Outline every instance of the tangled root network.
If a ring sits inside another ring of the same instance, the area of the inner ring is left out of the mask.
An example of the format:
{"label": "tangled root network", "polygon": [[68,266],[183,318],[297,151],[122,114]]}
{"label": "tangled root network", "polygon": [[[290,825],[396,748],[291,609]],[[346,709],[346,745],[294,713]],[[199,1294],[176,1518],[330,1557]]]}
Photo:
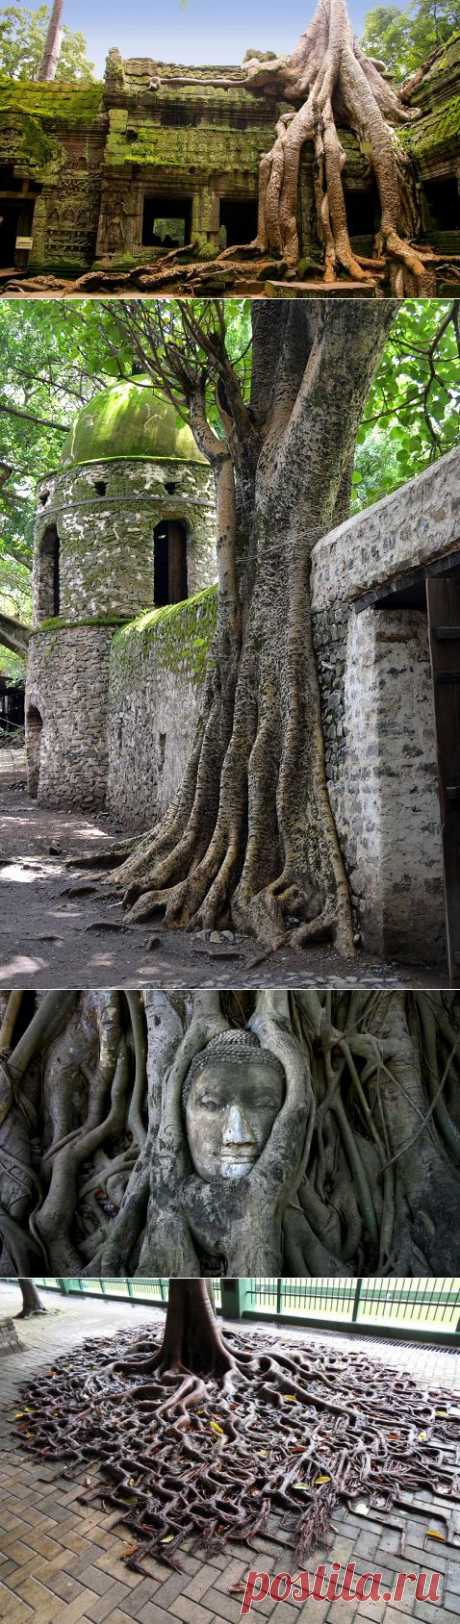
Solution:
{"label": "tangled root network", "polygon": [[317,1546],[327,1549],[332,1541],[332,1514],[338,1501],[352,1506],[359,1496],[385,1517],[396,1504],[408,1507],[416,1491],[442,1497],[445,1518],[460,1498],[457,1458],[460,1439],[460,1411],[455,1393],[418,1386],[413,1378],[359,1352],[333,1351],[323,1344],[291,1344],[251,1335],[227,1334],[228,1369],[218,1377],[163,1367],[160,1335],[149,1328],[94,1342],[87,1341],[26,1388],[19,1434],[24,1448],[46,1460],[68,1460],[68,1474],[96,1462],[101,1480],[83,1499],[97,1498],[120,1511],[120,1521],[135,1534],[135,1542],[126,1559],[129,1567],[146,1573],[141,1561],[150,1554],[171,1567],[180,1567],[176,1553],[187,1538],[208,1555],[219,1551],[231,1539],[248,1543],[266,1529],[271,1512],[281,1515],[300,1566]]}

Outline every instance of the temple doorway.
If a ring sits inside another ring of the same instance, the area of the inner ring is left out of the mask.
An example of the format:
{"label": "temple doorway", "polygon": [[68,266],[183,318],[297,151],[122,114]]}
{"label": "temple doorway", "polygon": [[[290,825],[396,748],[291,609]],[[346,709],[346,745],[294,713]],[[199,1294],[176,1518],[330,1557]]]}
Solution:
{"label": "temple doorway", "polygon": [[[10,186],[5,184],[6,177],[0,170],[0,267],[5,268],[14,267],[18,262],[16,245],[18,239],[27,239],[31,238],[34,204],[34,198],[28,198],[21,194],[12,195]],[[17,188],[18,182],[13,179],[12,184]]]}
{"label": "temple doorway", "polygon": [[[257,234],[257,200],[245,198],[237,199],[225,199],[220,200],[220,211],[219,222],[222,248],[253,241]],[[223,240],[225,234],[225,243]]]}
{"label": "temple doorway", "polygon": [[192,198],[163,195],[145,196],[144,200],[142,242],[143,246],[167,249],[183,246],[191,241]]}

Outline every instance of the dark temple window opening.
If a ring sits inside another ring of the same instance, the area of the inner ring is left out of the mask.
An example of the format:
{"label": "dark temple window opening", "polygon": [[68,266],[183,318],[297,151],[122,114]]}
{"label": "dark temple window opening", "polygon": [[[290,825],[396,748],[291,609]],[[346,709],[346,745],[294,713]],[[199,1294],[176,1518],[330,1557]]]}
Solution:
{"label": "dark temple window opening", "polygon": [[154,533],[154,604],[158,607],[185,600],[187,596],[187,562],[185,526],[178,521],[161,521],[156,527]]}

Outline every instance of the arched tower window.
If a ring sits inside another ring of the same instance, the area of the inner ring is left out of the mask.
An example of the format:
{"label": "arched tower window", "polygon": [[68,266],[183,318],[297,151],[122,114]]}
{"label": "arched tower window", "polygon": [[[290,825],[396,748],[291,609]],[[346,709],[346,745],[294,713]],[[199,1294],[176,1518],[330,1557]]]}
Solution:
{"label": "arched tower window", "polygon": [[186,533],[184,524],[175,520],[164,520],[157,525],[154,532],[154,605],[160,606],[185,600],[187,596],[187,568]]}
{"label": "arched tower window", "polygon": [[58,616],[60,612],[60,546],[58,532],[55,525],[51,525],[45,531],[40,545],[39,556],[39,618],[43,619]]}

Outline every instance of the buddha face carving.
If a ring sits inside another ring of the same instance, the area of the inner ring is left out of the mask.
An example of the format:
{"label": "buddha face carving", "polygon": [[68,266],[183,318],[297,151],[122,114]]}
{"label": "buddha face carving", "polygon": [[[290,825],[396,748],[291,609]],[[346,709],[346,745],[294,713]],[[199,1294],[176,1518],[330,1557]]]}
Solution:
{"label": "buddha face carving", "polygon": [[262,1049],[253,1034],[236,1031],[225,1033],[213,1040],[204,1051],[195,1057],[186,1080],[183,1098],[188,1145],[195,1172],[207,1182],[217,1178],[238,1179],[248,1174],[261,1153],[284,1099],[285,1085],[282,1067],[270,1051]]}

